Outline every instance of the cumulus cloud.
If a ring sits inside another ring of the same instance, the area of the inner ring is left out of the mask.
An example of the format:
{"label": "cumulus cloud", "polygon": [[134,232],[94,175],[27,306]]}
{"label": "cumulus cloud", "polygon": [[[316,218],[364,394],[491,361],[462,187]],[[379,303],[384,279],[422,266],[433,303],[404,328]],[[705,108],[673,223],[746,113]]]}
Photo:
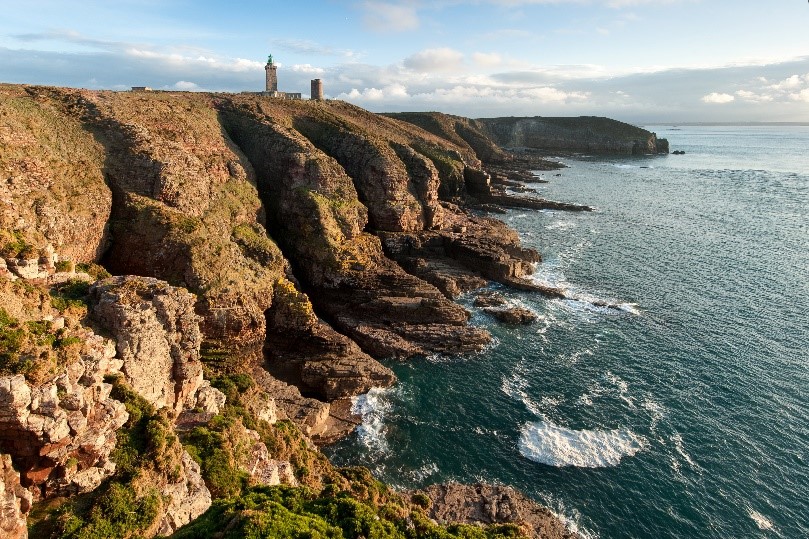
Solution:
{"label": "cumulus cloud", "polygon": [[745,90],[740,90],[735,93],[735,96],[744,101],[754,103],[760,103],[769,102],[773,101],[774,97],[770,95],[760,94],[751,91]]}
{"label": "cumulus cloud", "polygon": [[498,66],[503,63],[503,59],[500,54],[494,53],[485,53],[477,52],[472,55],[472,61],[477,65],[487,67],[493,67]]}
{"label": "cumulus cloud", "polygon": [[182,91],[202,91],[201,87],[197,84],[193,82],[187,81],[177,81],[173,86],[174,89]]}
{"label": "cumulus cloud", "polygon": [[798,92],[790,95],[791,99],[798,101],[805,102],[809,103],[809,88],[805,88]]}
{"label": "cumulus cloud", "polygon": [[405,59],[403,63],[405,67],[421,72],[435,72],[458,71],[463,67],[464,58],[464,54],[452,48],[440,48],[426,49],[415,54]]}
{"label": "cumulus cloud", "polygon": [[701,99],[704,103],[717,104],[725,104],[735,101],[735,96],[725,93],[712,92],[712,93],[705,95]]}
{"label": "cumulus cloud", "polygon": [[322,75],[325,73],[325,69],[318,67],[313,66],[310,64],[295,64],[290,67],[291,70],[296,73],[300,73],[310,75]]}

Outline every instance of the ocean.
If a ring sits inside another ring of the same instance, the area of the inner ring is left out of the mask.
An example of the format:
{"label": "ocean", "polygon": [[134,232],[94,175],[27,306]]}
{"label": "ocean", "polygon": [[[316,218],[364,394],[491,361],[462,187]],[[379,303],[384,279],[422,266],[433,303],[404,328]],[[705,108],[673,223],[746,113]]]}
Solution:
{"label": "ocean", "polygon": [[[494,285],[511,303],[529,308],[540,317],[534,325],[514,327],[499,324],[472,305],[473,293],[459,300],[473,313],[472,323],[488,329],[496,339],[483,353],[461,357],[427,357],[391,364],[399,378],[397,386],[356,398],[354,406],[364,419],[356,434],[325,450],[337,465],[366,465],[382,479],[401,489],[448,481],[510,484],[546,505],[585,537],[690,538],[809,537],[809,140],[809,127],[699,127],[645,126],[686,154],[634,157],[585,156],[560,159],[568,168],[543,174],[551,183],[534,185],[540,197],[595,206],[594,213],[511,210],[501,218],[520,232],[523,242],[543,254],[534,279],[568,288],[569,299],[551,299]],[[596,306],[606,300],[616,308]]]}

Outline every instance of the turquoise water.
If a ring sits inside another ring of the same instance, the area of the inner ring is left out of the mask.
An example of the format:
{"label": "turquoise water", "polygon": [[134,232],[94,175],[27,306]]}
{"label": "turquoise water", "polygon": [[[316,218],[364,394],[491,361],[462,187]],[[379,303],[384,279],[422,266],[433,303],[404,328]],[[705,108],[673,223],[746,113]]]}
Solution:
{"label": "turquoise water", "polygon": [[[503,218],[545,257],[537,269],[536,280],[567,286],[573,299],[554,300],[492,286],[540,316],[539,322],[529,327],[502,327],[471,306],[471,297],[462,298],[477,325],[488,327],[497,340],[483,354],[459,358],[430,357],[393,365],[401,382],[396,387],[371,393],[355,402],[365,421],[356,435],[326,450],[337,463],[366,465],[395,486],[412,487],[450,480],[512,484],[550,507],[586,537],[809,537],[809,196],[809,127],[650,127],[686,155],[612,159],[589,157],[563,160],[570,167],[545,176],[552,182],[535,188],[546,198],[594,205],[596,213],[511,211]],[[597,299],[621,305],[617,310],[592,305]]]}

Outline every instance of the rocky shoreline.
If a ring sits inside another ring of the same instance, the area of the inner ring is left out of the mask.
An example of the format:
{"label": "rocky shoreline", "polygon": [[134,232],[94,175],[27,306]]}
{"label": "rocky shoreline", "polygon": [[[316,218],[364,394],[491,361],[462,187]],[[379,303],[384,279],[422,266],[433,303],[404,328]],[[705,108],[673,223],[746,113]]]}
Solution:
{"label": "rocky shoreline", "polygon": [[[395,383],[394,373],[380,361],[433,353],[458,354],[479,350],[490,341],[489,333],[468,324],[470,314],[452,300],[491,281],[562,298],[565,291],[539,286],[527,279],[541,255],[520,245],[517,233],[484,213],[507,207],[585,211],[591,208],[507,193],[537,179],[530,170],[551,170],[560,166],[531,155],[507,153],[473,125],[432,115],[440,129],[373,114],[342,102],[287,102],[248,94],[120,93],[0,84],[0,201],[0,463],[0,527],[8,537],[26,537],[26,519],[37,537],[69,536],[68,529],[114,536],[207,536],[220,523],[206,517],[221,509],[240,525],[258,525],[250,514],[233,509],[248,498],[261,505],[274,496],[305,496],[315,513],[341,491],[392,526],[437,526],[446,495],[429,492],[431,510],[355,471],[334,469],[315,447],[348,434],[358,425],[350,410],[350,397]],[[565,528],[550,516],[556,528],[519,528],[517,535],[560,537]],[[493,307],[492,315],[516,323],[530,323],[528,314]],[[141,519],[110,520],[123,505],[143,508]],[[517,494],[486,490],[486,497],[514,500]],[[458,516],[456,520],[500,524],[509,521]],[[397,507],[398,520],[384,511],[383,498]],[[508,514],[528,522],[527,513],[515,509]],[[288,518],[303,518],[290,501]],[[293,490],[254,490],[277,484]]]}

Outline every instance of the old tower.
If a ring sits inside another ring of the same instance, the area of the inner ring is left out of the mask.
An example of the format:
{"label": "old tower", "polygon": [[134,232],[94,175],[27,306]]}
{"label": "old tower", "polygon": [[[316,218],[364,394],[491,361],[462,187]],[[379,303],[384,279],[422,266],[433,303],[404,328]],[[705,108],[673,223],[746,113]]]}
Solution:
{"label": "old tower", "polygon": [[278,91],[277,71],[277,67],[273,61],[273,56],[269,54],[267,64],[265,65],[266,79],[266,92],[272,92],[274,93]]}
{"label": "old tower", "polygon": [[311,82],[311,100],[322,100],[324,99],[322,79],[313,79]]}

